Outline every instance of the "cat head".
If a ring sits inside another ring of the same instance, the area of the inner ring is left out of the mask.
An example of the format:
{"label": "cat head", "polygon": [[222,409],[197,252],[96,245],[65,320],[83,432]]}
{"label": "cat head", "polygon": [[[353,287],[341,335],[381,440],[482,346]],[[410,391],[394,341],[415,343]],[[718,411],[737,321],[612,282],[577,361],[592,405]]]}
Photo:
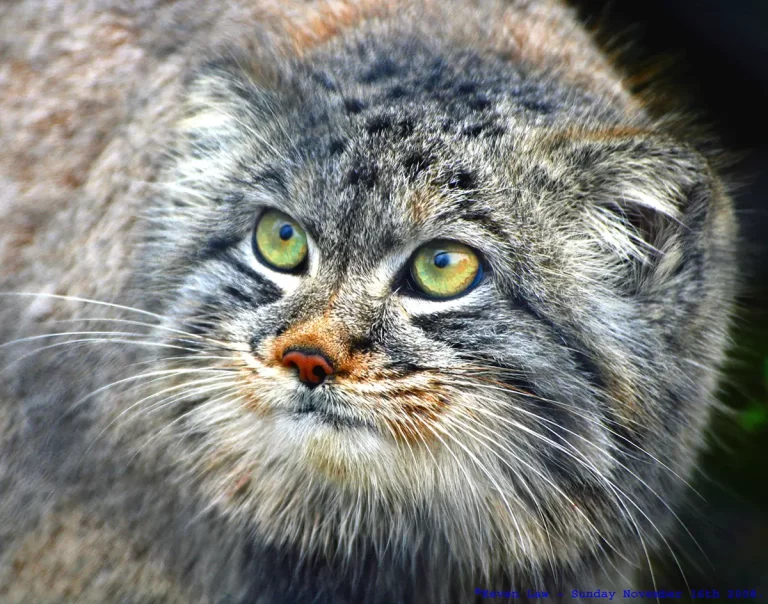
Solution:
{"label": "cat head", "polygon": [[178,376],[183,388],[164,407],[179,463],[212,501],[274,542],[313,551],[352,553],[359,544],[424,543],[471,568],[537,569],[556,559],[574,569],[589,558],[627,555],[660,538],[670,503],[684,484],[708,414],[730,306],[733,218],[727,197],[700,152],[671,138],[638,111],[489,57],[411,51],[407,57],[351,51],[278,66],[268,76],[227,60],[208,65],[191,77],[175,144],[151,218],[143,269],[162,296],[168,320],[159,331],[173,348],[160,359],[168,368],[196,368]]}

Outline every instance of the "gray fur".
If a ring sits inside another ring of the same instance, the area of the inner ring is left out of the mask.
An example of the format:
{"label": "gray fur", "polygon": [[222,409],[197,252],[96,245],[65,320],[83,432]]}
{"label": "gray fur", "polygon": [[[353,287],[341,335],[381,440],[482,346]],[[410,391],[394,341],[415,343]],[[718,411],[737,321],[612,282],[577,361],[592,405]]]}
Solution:
{"label": "gray fur", "polygon": [[[192,69],[173,112],[165,150],[151,156],[154,180],[136,228],[126,235],[128,277],[113,299],[139,311],[106,307],[65,317],[102,319],[72,324],[72,331],[113,331],[118,347],[86,341],[31,354],[40,340],[6,346],[4,363],[18,361],[4,390],[3,437],[4,532],[0,537],[0,595],[46,593],[51,602],[75,592],[87,602],[171,600],[265,602],[451,602],[472,600],[475,589],[556,589],[589,581],[621,584],[647,565],[648,552],[667,547],[711,410],[735,290],[735,221],[725,188],[696,141],[683,139],[626,92],[608,67],[587,83],[564,66],[506,53],[465,30],[459,8],[444,28],[405,15],[370,18],[298,54],[263,36],[257,54],[236,45]],[[486,277],[470,294],[445,302],[421,300],[402,280],[411,252],[431,239],[454,239],[476,248],[486,261]],[[261,210],[280,208],[303,226],[312,240],[308,273],[289,277],[272,274],[252,253],[251,235]],[[269,352],[292,333],[318,335],[350,360],[352,378],[307,391],[286,368],[270,364]],[[87,571],[69,570],[38,591],[20,585],[26,559],[48,534],[69,535],[83,548],[112,547],[122,555],[83,554]],[[3,329],[8,338],[66,330],[35,315],[30,298],[3,297],[20,329]],[[498,18],[502,7],[486,2],[472,9],[476,22]],[[520,17],[540,26],[529,3],[519,3]],[[580,52],[600,63],[596,49],[585,42]],[[45,319],[64,300],[36,312]]]}

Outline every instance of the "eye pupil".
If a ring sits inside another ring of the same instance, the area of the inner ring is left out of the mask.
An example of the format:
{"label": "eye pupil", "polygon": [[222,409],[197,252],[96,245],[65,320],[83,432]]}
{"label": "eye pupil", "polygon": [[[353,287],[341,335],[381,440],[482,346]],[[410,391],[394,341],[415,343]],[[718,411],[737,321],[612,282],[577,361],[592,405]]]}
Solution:
{"label": "eye pupil", "polygon": [[286,241],[290,239],[294,235],[294,231],[293,227],[289,224],[284,224],[279,231],[279,236],[281,240]]}
{"label": "eye pupil", "polygon": [[440,252],[434,256],[434,265],[438,268],[444,268],[449,265],[450,261],[449,253],[445,252]]}

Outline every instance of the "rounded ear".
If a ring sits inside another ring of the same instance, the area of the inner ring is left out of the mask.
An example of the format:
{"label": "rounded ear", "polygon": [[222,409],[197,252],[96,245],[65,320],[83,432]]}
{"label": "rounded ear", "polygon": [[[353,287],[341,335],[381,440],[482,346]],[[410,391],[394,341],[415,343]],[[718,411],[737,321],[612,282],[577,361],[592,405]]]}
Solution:
{"label": "rounded ear", "polygon": [[198,68],[185,78],[181,109],[175,125],[174,136],[161,182],[167,203],[155,212],[169,212],[176,217],[181,210],[188,210],[194,213],[217,206],[219,197],[234,173],[247,171],[247,167],[240,166],[237,159],[247,153],[255,158],[274,155],[275,140],[282,136],[283,131],[279,122],[281,99],[271,80],[262,74],[259,78],[247,68],[244,62],[232,58],[208,63]]}
{"label": "rounded ear", "polygon": [[[730,204],[720,183],[713,174],[705,158],[694,149],[660,137],[640,137],[614,140],[586,141],[576,151],[581,168],[579,187],[583,194],[581,216],[594,240],[594,244],[604,252],[604,258],[610,261],[610,271],[622,290],[633,294],[650,291],[662,287],[674,280],[684,280],[686,274],[699,271],[701,263],[717,251],[717,245],[730,246],[735,223]],[[716,234],[724,229],[729,232],[718,238]]]}
{"label": "rounded ear", "polygon": [[[185,79],[183,96],[171,143],[155,187],[157,193],[147,209],[148,226],[145,237],[147,246],[158,248],[169,265],[194,255],[199,242],[195,234],[212,232],[221,220],[221,206],[225,203],[236,203],[243,198],[242,189],[257,181],[261,182],[266,178],[258,159],[276,156],[275,147],[283,134],[279,119],[280,96],[266,78],[257,79],[244,63],[233,58],[209,63],[197,69]],[[254,158],[243,166],[242,157]]]}
{"label": "rounded ear", "polygon": [[242,63],[234,59],[218,60],[202,66],[185,79],[183,109],[176,126],[181,140],[190,143],[190,153],[203,153],[221,148],[223,143],[235,143],[246,138],[247,133],[250,140],[259,140],[259,131],[265,129],[275,114],[278,103],[277,95],[264,74],[256,74],[246,70]]}

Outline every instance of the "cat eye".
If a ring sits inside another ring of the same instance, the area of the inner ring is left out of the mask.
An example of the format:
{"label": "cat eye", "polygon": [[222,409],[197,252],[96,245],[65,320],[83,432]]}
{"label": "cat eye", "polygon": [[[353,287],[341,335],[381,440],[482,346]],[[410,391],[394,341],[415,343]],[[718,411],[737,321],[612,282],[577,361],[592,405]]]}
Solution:
{"label": "cat eye", "polygon": [[308,247],[306,233],[295,221],[285,214],[276,210],[267,210],[258,220],[253,237],[253,246],[256,253],[263,263],[279,271],[288,272],[295,271],[304,265],[308,252]]}
{"label": "cat eye", "polygon": [[483,275],[482,263],[477,253],[467,246],[457,242],[444,240],[437,240],[420,247],[413,256],[410,270],[414,285],[420,292],[432,298],[445,299],[455,297],[466,293],[479,282]]}

